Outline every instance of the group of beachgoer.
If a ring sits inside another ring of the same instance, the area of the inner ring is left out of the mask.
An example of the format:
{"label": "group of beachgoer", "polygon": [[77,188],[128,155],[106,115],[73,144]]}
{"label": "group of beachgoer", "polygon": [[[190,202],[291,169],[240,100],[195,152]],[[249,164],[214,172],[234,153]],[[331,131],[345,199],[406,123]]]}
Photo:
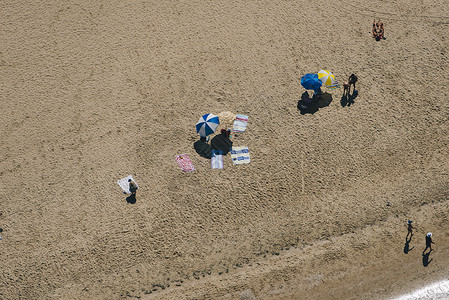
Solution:
{"label": "group of beachgoer", "polygon": [[[423,251],[423,256],[427,249],[430,249],[429,253],[433,250],[431,245],[435,243],[432,240],[432,233],[430,232],[429,231],[426,235],[425,240],[426,246],[424,250]],[[410,235],[410,241],[413,234],[413,229],[417,229],[416,228],[412,226],[412,220],[408,220],[407,225],[406,224],[408,232],[406,237],[406,241]]]}
{"label": "group of beachgoer", "polygon": [[378,41],[382,39],[385,39],[384,34],[384,24],[382,23],[380,19],[376,22],[374,18],[372,29],[372,37],[376,39]]}
{"label": "group of beachgoer", "polygon": [[[314,90],[313,96],[311,98],[308,91],[306,91],[301,95],[301,99],[298,103],[298,108],[301,112],[301,114],[310,113],[315,113],[318,109],[318,103],[323,99],[324,95],[320,88]],[[343,89],[342,102],[344,98],[344,101],[351,101],[357,96],[358,92],[356,89],[356,84],[359,78],[355,74],[351,74],[346,82],[345,80],[343,84],[344,91]],[[353,92],[354,93],[350,94],[352,86],[353,88]]]}
{"label": "group of beachgoer", "polygon": [[356,83],[358,80],[357,76],[355,74],[351,74],[347,82],[346,80],[343,84],[344,91],[343,92],[343,96],[348,95],[349,95],[351,87],[352,85],[353,87],[353,92],[357,93],[356,87]]}

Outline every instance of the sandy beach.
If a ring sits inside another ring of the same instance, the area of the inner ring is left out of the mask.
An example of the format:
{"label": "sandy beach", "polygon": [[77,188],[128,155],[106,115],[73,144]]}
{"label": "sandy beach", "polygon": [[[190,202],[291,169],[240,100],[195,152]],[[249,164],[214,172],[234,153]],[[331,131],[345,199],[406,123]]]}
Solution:
{"label": "sandy beach", "polygon": [[[303,1],[3,1],[0,5],[0,200],[0,261],[0,299],[390,299],[447,278],[449,255],[449,59],[449,7],[444,0],[349,1],[319,2]],[[194,126],[202,114],[228,112],[249,116],[246,132],[232,135],[233,146],[248,146],[252,162],[234,166],[229,154],[224,157],[224,170],[211,169],[211,161],[195,153],[194,144],[199,138]],[[342,100],[343,88],[325,91],[328,102],[312,114],[301,114],[297,103],[305,89],[299,83],[302,75],[329,69],[341,84],[354,72],[358,77],[357,95],[350,104]],[[131,174],[139,186],[135,204],[128,203],[116,181]],[[376,42],[370,35],[374,18],[384,21],[386,39]],[[174,156],[187,153],[197,170],[187,173],[180,170]],[[433,232],[434,251],[423,257],[426,232]],[[417,231],[410,242],[405,245],[407,219],[412,219]]]}

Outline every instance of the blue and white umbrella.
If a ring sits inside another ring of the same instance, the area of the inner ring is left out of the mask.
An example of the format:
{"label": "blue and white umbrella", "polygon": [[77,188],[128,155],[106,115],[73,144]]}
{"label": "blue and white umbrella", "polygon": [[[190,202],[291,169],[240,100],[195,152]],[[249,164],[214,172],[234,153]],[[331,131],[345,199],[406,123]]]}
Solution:
{"label": "blue and white umbrella", "polygon": [[305,74],[301,79],[301,85],[307,90],[317,90],[322,86],[322,82],[320,80],[317,74],[309,73],[307,74]]}
{"label": "blue and white umbrella", "polygon": [[202,116],[199,120],[196,125],[196,130],[199,135],[203,137],[205,137],[215,132],[219,124],[219,117],[210,113]]}

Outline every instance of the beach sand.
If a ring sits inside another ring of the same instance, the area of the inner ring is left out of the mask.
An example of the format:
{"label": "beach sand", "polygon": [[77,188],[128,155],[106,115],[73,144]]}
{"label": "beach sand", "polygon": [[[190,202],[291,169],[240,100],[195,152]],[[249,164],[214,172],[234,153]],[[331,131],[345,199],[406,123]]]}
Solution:
{"label": "beach sand", "polygon": [[[145,299],[389,299],[447,277],[449,233],[448,215],[449,175],[449,64],[447,58],[449,42],[449,8],[445,0],[344,2],[276,1],[43,1],[39,2],[3,1],[0,5],[0,137],[0,226],[4,229],[0,243],[0,299],[114,299],[134,297]],[[250,116],[246,132],[231,137],[235,146],[249,146],[252,163],[233,167],[229,153],[224,159],[224,170],[211,170],[210,161],[197,155],[192,145],[198,140],[194,125],[202,114],[226,112]],[[342,89],[329,91],[328,102],[313,114],[301,114],[296,106],[304,90],[299,83],[301,75],[329,69],[341,83],[353,72],[358,76],[358,95],[350,106],[341,101]],[[128,204],[116,180],[132,174],[139,186],[136,204]],[[184,174],[177,165],[174,156],[188,152],[197,171]],[[384,21],[386,40],[376,42],[370,37],[373,18]],[[421,255],[426,232],[432,232],[436,244],[427,264]],[[417,229],[406,255],[404,248],[407,220],[412,218]]]}

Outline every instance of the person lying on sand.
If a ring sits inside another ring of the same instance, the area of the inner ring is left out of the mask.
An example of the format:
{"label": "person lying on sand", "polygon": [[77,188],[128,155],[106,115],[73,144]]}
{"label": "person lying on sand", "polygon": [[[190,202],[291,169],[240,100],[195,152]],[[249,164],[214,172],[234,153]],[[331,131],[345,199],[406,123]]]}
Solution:
{"label": "person lying on sand", "polygon": [[375,23],[375,19],[374,18],[372,29],[372,37],[375,38],[377,37],[377,31],[378,27],[376,21]]}
{"label": "person lying on sand", "polygon": [[138,186],[137,185],[132,179],[128,179],[129,185],[129,189],[132,194],[132,195],[136,195],[136,191],[138,190]]}
{"label": "person lying on sand", "polygon": [[379,30],[379,36],[381,39],[385,39],[384,34],[384,25],[381,21],[380,18],[377,23]]}
{"label": "person lying on sand", "polygon": [[384,24],[381,22],[380,18],[377,23],[374,18],[372,30],[372,37],[376,39],[377,41],[381,39],[385,39],[384,36]]}

